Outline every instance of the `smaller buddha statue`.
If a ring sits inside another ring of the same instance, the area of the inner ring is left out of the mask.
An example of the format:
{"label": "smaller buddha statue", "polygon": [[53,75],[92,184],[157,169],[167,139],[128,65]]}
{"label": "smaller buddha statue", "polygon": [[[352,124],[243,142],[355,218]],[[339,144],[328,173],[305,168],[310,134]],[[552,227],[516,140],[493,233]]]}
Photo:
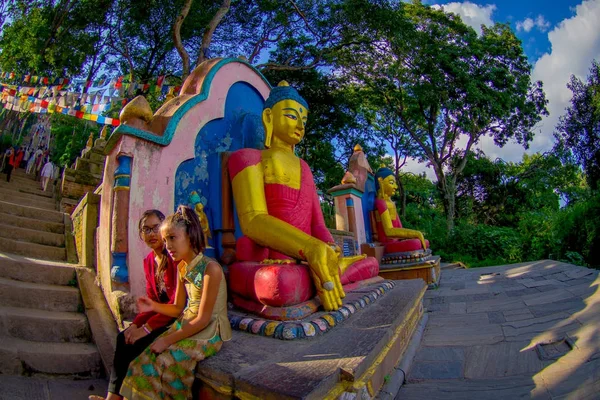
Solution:
{"label": "smaller buddha statue", "polygon": [[194,206],[194,210],[200,221],[203,234],[203,239],[206,247],[210,247],[208,239],[212,237],[208,218],[204,210],[204,206],[200,200],[199,194],[195,191],[192,191],[190,195],[190,200]]}
{"label": "smaller buddha statue", "polygon": [[429,247],[429,242],[425,240],[422,232],[415,230],[404,228],[400,221],[395,203],[391,199],[397,189],[397,183],[393,172],[388,168],[380,168],[375,175],[377,188],[377,193],[374,206],[376,225],[378,238],[385,248],[384,254],[410,252],[421,250],[426,251]]}

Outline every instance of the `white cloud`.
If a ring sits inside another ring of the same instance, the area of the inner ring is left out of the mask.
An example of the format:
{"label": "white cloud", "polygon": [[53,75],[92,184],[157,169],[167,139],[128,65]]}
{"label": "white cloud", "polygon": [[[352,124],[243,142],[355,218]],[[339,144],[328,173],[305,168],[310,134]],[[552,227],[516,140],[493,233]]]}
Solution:
{"label": "white cloud", "polygon": [[572,74],[583,80],[587,77],[593,59],[600,59],[600,9],[600,0],[589,0],[583,2],[575,8],[575,15],[560,22],[553,30],[548,33],[548,38],[551,44],[551,53],[546,53],[535,63],[532,75],[532,80],[539,80],[543,82],[546,96],[549,101],[548,108],[550,115],[542,120],[539,131],[531,145],[531,151],[545,151],[551,148],[554,140],[552,134],[560,116],[564,114],[565,108],[569,106],[572,93],[566,86]]}
{"label": "white cloud", "polygon": [[442,5],[433,5],[432,8],[442,9],[447,12],[455,13],[460,16],[463,22],[467,25],[472,27],[481,35],[481,25],[493,26],[492,15],[496,8],[495,4],[490,4],[482,6],[467,1],[465,2],[454,2]]}
{"label": "white cloud", "polygon": [[548,104],[549,116],[542,119],[535,130],[535,136],[527,151],[520,145],[510,142],[502,148],[497,147],[491,138],[483,138],[478,145],[491,159],[501,158],[507,161],[520,161],[524,153],[544,152],[551,150],[554,144],[553,132],[560,116],[564,114],[565,108],[569,106],[572,93],[566,86],[572,74],[585,81],[593,59],[600,59],[600,4],[600,0],[587,0],[575,7],[573,16],[565,19],[556,25],[548,34],[548,39],[551,45],[551,51],[542,55],[533,66],[532,81],[542,81]]}
{"label": "white cloud", "polygon": [[417,175],[421,175],[424,171],[428,179],[429,178],[432,181],[437,181],[433,168],[427,163],[419,163],[416,159],[412,158],[407,158],[406,162],[401,169],[402,172],[410,172]]}
{"label": "white cloud", "polygon": [[540,14],[536,18],[535,20],[531,18],[527,18],[522,21],[517,21],[516,26],[518,32],[522,31],[526,32],[530,32],[536,26],[540,31],[545,32],[549,29],[550,23],[545,20],[544,16]]}
{"label": "white cloud", "polygon": [[[535,130],[535,136],[527,151],[520,145],[510,142],[502,148],[497,147],[491,138],[486,137],[481,139],[477,146],[491,159],[501,158],[507,161],[520,162],[524,153],[544,152],[551,150],[554,144],[553,132],[560,116],[564,114],[565,108],[569,106],[572,93],[566,86],[572,74],[585,81],[593,59],[600,59],[600,0],[587,0],[573,8],[574,15],[558,23],[548,34],[548,39],[551,45],[551,51],[542,55],[533,66],[532,81],[542,81],[548,104],[549,116],[542,119]],[[483,24],[492,25],[491,14],[496,9],[494,5],[479,7],[469,2],[444,4],[444,9],[461,15],[465,22],[470,21],[471,26]],[[410,159],[402,170],[417,173],[426,172],[428,177],[435,181],[435,175],[432,168]],[[539,16],[531,22],[540,29],[549,29],[549,24]],[[478,12],[478,19],[473,13],[469,14],[465,11]]]}

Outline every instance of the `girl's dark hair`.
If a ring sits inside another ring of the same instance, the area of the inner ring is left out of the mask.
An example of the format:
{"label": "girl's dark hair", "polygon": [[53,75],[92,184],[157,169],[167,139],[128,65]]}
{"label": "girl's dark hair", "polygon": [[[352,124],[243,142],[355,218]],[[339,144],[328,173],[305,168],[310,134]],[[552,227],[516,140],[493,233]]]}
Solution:
{"label": "girl's dark hair", "polygon": [[195,252],[198,253],[204,251],[206,245],[204,242],[202,227],[199,219],[194,210],[187,206],[183,205],[179,205],[176,212],[168,216],[163,223],[165,225],[170,225],[179,226],[185,228],[187,234],[190,240],[191,245]]}
{"label": "girl's dark hair", "polygon": [[[155,209],[151,209],[144,212],[141,217],[138,224],[138,232],[141,240],[142,238],[142,232],[143,224],[146,219],[151,216],[156,216],[162,223],[165,219],[165,215],[160,211]],[[169,256],[165,246],[163,246],[162,254],[162,258],[160,263],[157,268],[155,273],[157,280],[157,282],[163,280],[163,277],[168,265],[168,258]]]}

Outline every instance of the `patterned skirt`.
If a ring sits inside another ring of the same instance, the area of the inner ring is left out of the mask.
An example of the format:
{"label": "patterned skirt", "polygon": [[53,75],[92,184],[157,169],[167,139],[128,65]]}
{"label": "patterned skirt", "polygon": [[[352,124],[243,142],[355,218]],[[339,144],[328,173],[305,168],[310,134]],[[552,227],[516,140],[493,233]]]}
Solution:
{"label": "patterned skirt", "polygon": [[182,340],[168,347],[163,353],[157,354],[153,353],[148,346],[143,353],[131,362],[120,392],[122,396],[129,400],[185,400],[192,399],[192,387],[195,377],[195,370],[198,362],[215,354],[219,351],[223,343],[219,335],[215,335],[211,340],[195,340],[191,338]]}

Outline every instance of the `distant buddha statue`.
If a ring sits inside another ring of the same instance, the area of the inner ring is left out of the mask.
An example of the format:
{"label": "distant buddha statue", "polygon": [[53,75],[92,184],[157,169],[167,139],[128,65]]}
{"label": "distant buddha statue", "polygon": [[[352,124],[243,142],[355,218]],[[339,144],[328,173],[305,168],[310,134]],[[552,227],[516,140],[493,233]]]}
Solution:
{"label": "distant buddha statue", "polygon": [[374,258],[365,256],[341,257],[340,248],[334,244],[333,237],[325,225],[312,173],[308,165],[294,154],[295,145],[303,139],[308,115],[308,105],[295,89],[282,82],[272,90],[265,103],[262,118],[265,134],[265,150],[244,149],[234,152],[229,159],[228,166],[237,213],[243,236],[236,241],[236,257],[238,261],[229,267],[230,290],[233,294],[269,307],[287,307],[307,301],[317,293],[325,310],[334,310],[339,308],[345,295],[343,285],[378,276],[378,263]]}
{"label": "distant buddha statue", "polygon": [[384,245],[386,254],[426,250],[429,248],[429,241],[425,240],[422,232],[415,230],[403,228],[397,212],[396,205],[391,199],[397,189],[397,183],[393,172],[388,168],[380,168],[375,175],[377,188],[377,195],[374,208],[378,240]]}

